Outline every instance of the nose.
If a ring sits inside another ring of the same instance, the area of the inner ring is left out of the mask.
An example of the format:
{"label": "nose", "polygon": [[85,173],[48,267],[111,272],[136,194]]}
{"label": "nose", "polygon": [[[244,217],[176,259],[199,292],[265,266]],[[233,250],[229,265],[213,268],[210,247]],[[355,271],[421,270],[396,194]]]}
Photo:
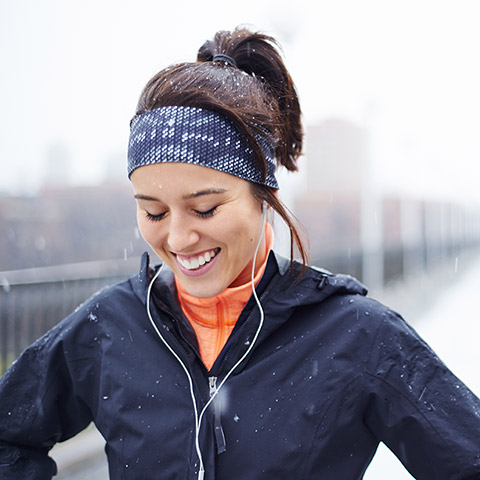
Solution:
{"label": "nose", "polygon": [[187,253],[198,243],[200,236],[191,218],[186,218],[182,215],[177,215],[172,212],[170,218],[167,243],[170,250],[175,253]]}

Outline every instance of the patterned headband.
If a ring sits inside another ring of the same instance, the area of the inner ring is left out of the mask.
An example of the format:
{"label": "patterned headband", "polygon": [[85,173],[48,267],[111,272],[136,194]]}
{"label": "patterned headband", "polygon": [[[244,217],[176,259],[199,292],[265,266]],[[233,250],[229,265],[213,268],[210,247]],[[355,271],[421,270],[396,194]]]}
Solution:
{"label": "patterned headband", "polygon": [[274,145],[270,139],[256,134],[256,139],[262,149],[267,165],[267,174],[265,179],[255,161],[254,154],[244,135],[240,133],[229,119],[216,112],[199,108],[176,106],[168,106],[146,112],[133,118],[131,124],[128,151],[128,177],[138,167],[152,164],[170,162],[188,163],[204,166],[230,174],[246,180],[278,189],[278,185],[275,175]]}

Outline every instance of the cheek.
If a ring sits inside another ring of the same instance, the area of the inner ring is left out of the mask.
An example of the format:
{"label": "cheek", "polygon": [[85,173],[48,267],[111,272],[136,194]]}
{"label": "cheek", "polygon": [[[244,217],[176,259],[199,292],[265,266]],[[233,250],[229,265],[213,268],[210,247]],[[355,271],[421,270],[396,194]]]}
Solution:
{"label": "cheek", "polygon": [[235,249],[239,255],[243,255],[247,252],[250,253],[250,251],[255,245],[261,230],[260,225],[260,219],[258,222],[258,229],[256,226],[256,220],[255,216],[251,216],[241,222],[237,220],[230,228],[226,229],[227,232],[224,237],[227,243],[235,247]]}

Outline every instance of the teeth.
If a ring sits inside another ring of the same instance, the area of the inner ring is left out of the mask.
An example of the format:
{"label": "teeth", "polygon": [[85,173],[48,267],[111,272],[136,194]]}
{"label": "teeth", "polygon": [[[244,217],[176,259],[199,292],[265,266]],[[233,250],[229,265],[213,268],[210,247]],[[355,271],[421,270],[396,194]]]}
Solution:
{"label": "teeth", "polygon": [[196,269],[204,265],[214,258],[216,254],[215,250],[211,250],[206,252],[202,255],[195,257],[190,258],[190,260],[182,258],[177,255],[177,259],[182,266],[188,270]]}
{"label": "teeth", "polygon": [[199,266],[199,262],[198,258],[192,258],[190,262],[191,269],[197,269]]}

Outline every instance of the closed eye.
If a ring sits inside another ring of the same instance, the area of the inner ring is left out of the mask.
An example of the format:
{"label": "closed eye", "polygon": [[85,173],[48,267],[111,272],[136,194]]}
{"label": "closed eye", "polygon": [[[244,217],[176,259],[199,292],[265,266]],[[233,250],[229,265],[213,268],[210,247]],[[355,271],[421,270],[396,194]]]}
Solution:
{"label": "closed eye", "polygon": [[218,207],[219,206],[216,206],[206,211],[202,211],[194,210],[195,214],[201,218],[206,218],[210,217],[214,215]]}
{"label": "closed eye", "polygon": [[147,218],[149,220],[153,222],[159,221],[163,219],[166,214],[166,212],[154,215],[155,214],[150,214],[149,212],[145,211],[145,215]]}

